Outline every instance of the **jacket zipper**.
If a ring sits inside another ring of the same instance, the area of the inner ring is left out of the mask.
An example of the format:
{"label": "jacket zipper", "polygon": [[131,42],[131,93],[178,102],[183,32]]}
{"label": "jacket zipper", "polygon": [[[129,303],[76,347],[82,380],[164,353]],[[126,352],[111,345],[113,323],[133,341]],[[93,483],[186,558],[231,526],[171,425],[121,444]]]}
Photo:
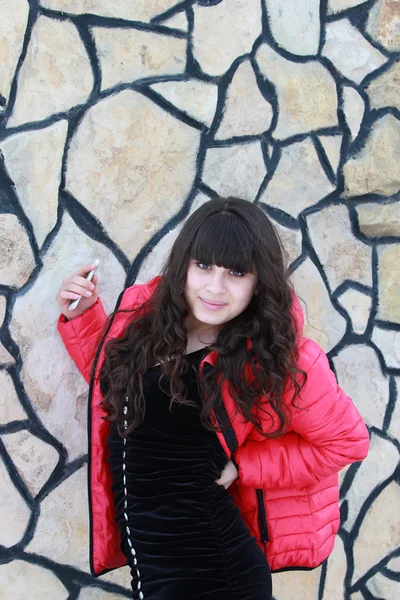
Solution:
{"label": "jacket zipper", "polygon": [[260,540],[263,544],[264,548],[264,552],[266,555],[266,543],[270,540],[269,536],[264,500],[264,494],[262,489],[256,489],[257,500],[258,504],[258,517],[260,533]]}

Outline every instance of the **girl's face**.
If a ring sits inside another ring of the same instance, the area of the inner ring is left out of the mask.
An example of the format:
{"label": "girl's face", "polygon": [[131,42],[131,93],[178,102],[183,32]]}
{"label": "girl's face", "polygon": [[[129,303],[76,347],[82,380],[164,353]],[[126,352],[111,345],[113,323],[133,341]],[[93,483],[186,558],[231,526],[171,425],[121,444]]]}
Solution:
{"label": "girl's face", "polygon": [[189,264],[185,288],[185,298],[189,308],[188,329],[197,329],[204,325],[209,325],[218,329],[225,323],[231,320],[244,311],[250,302],[258,282],[258,276],[256,272],[250,273],[245,273],[216,266],[215,264],[205,264],[192,259]]}

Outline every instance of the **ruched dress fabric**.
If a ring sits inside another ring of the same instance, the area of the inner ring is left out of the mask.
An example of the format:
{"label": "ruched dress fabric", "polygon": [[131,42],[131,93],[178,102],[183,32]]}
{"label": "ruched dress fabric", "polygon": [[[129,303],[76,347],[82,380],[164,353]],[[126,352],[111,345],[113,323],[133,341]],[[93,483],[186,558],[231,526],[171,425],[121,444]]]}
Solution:
{"label": "ruched dress fabric", "polygon": [[169,412],[170,398],[168,380],[164,373],[159,388],[159,381],[162,371],[159,365],[148,370],[143,378],[146,407],[144,422],[123,441],[113,423],[110,428],[109,444],[112,487],[117,513],[117,522],[121,538],[121,547],[131,569],[133,600],[271,600],[271,574],[265,555],[251,535],[227,490],[216,482],[228,460],[215,432],[205,429],[200,420],[200,397],[197,381],[198,368],[205,348],[186,355],[190,368],[184,379],[189,399],[196,402],[196,406],[176,405]]}

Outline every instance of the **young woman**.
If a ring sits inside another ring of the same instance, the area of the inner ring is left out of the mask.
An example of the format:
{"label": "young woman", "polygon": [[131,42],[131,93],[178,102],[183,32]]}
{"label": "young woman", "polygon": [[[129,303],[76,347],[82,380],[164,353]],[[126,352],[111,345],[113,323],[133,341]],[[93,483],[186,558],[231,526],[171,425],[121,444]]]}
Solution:
{"label": "young woman", "polygon": [[[267,600],[271,598],[271,571],[286,568],[315,568],[331,553],[339,524],[338,471],[348,464],[366,458],[370,435],[353,403],[338,386],[323,351],[312,341],[302,337],[302,310],[288,283],[279,237],[264,212],[251,202],[234,198],[215,199],[201,206],[185,223],[170,252],[161,274],[144,285],[134,285],[123,292],[118,309],[107,319],[99,297],[97,276],[90,285],[83,277],[93,266],[87,265],[63,281],[57,296],[62,313],[57,327],[70,354],[89,383],[89,492],[91,523],[91,565],[94,576],[127,563],[131,566],[133,598],[151,600]],[[67,305],[80,294],[84,297],[72,315]]]}

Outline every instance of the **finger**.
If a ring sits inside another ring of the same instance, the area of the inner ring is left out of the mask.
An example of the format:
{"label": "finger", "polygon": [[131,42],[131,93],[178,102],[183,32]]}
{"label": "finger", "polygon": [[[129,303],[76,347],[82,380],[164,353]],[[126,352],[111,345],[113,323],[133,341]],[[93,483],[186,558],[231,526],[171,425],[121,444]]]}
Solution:
{"label": "finger", "polygon": [[93,263],[87,263],[89,264],[82,265],[77,271],[73,273],[73,276],[77,275],[83,277],[85,277],[91,270],[95,269],[97,265]]}
{"label": "finger", "polygon": [[70,281],[74,284],[75,284],[84,288],[84,289],[88,289],[90,290],[94,288],[94,284],[86,279],[86,278],[79,276],[74,276]]}
{"label": "finger", "polygon": [[76,294],[78,294],[82,296],[88,297],[92,296],[92,291],[91,291],[85,287],[71,283],[70,283],[66,289],[66,291],[72,292]]}
{"label": "finger", "polygon": [[75,300],[81,297],[81,296],[82,295],[78,294],[64,290],[63,289],[60,293],[60,298],[64,300]]}

